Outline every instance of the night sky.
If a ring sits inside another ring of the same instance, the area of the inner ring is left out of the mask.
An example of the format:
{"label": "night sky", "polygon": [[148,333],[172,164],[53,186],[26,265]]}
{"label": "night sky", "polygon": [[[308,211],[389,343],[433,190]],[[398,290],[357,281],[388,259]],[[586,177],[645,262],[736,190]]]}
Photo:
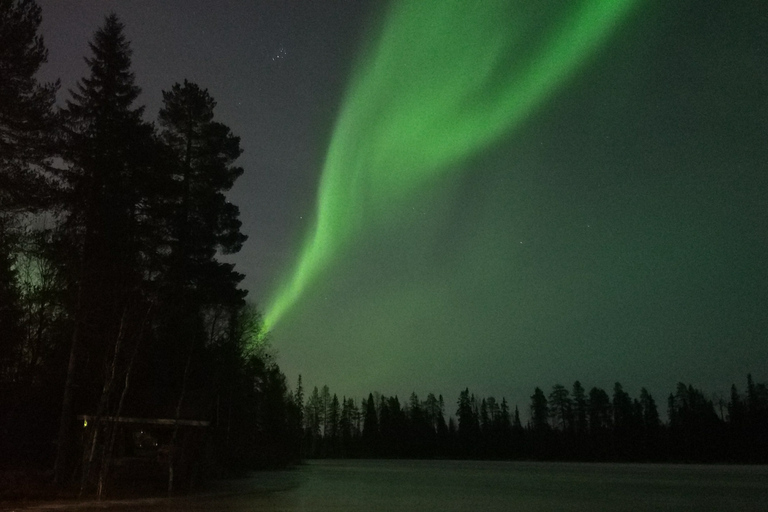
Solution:
{"label": "night sky", "polygon": [[[724,395],[733,381],[743,389],[748,371],[762,383],[768,376],[768,8],[758,2],[689,1],[639,2],[630,16],[519,124],[391,206],[382,220],[366,223],[336,254],[273,327],[270,341],[292,386],[300,372],[307,386],[328,384],[333,392],[358,398],[373,390],[406,398],[411,391],[443,393],[450,406],[464,386],[481,395],[505,396],[525,413],[534,387],[581,380],[583,386],[611,388],[617,379],[635,397],[645,385],[661,404],[678,380]],[[385,3],[356,1],[67,0],[37,0],[43,9],[43,33],[51,53],[42,78],[62,78],[61,101],[86,70],[87,43],[110,11],[119,14],[134,49],[133,66],[149,119],[155,118],[163,91],[186,78],[206,88],[218,102],[217,117],[242,138],[244,173],[229,196],[240,207],[243,230],[250,238],[233,258],[253,301],[264,311],[294,267],[315,218],[323,165],[351,78],[363,64],[388,9]],[[548,16],[527,15],[543,24],[528,28],[533,39],[548,30]],[[369,124],[383,123],[389,111],[382,111]],[[532,46],[524,41],[516,46],[523,55]]]}

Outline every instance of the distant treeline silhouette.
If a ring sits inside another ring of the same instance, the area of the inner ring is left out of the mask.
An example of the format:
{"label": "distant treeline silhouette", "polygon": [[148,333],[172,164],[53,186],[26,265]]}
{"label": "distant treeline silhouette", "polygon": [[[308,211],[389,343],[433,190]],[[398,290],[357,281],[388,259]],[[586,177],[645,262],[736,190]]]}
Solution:
{"label": "distant treeline silhouette", "polygon": [[460,392],[454,416],[450,415],[453,406],[431,392],[423,401],[414,392],[403,404],[398,397],[371,393],[358,404],[352,399],[331,394],[328,386],[314,389],[305,401],[300,377],[294,398],[295,403],[304,403],[301,417],[303,436],[301,443],[303,456],[307,458],[442,458],[652,462],[768,463],[768,388],[748,375],[745,395],[733,384],[728,401],[719,397],[709,398],[700,390],[682,383],[667,398],[667,422],[661,420],[656,401],[644,387],[637,398],[632,398],[617,381],[611,395],[596,386],[587,391],[578,380],[569,389],[557,383],[548,394],[537,386],[531,396],[528,421],[522,423],[518,406],[511,408],[506,399],[476,396],[467,389]]}

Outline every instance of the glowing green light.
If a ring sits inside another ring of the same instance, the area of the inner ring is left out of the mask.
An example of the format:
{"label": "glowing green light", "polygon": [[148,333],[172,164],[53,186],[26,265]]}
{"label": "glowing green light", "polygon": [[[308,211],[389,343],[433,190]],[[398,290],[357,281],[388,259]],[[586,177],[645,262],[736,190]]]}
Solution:
{"label": "glowing green light", "polygon": [[545,3],[510,0],[432,0],[402,1],[393,3],[377,39],[354,74],[334,130],[321,177],[315,223],[306,237],[297,264],[268,304],[264,320],[265,333],[294,305],[305,289],[362,228],[385,220],[409,195],[515,128],[600,46],[638,0],[589,0]]}

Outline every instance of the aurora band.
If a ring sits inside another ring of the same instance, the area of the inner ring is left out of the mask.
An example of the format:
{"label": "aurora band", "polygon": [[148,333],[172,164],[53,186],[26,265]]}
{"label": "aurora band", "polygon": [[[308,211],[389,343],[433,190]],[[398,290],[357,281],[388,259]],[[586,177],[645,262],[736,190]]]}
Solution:
{"label": "aurora band", "polygon": [[573,0],[566,2],[529,2],[525,0],[400,0],[392,3],[376,36],[360,57],[338,115],[321,174],[314,224],[310,227],[294,267],[286,274],[266,307],[262,333],[269,332],[335,258],[359,236],[363,228],[387,221],[388,214],[419,190],[516,128],[554,93],[567,79],[597,51],[632,11],[639,0]]}

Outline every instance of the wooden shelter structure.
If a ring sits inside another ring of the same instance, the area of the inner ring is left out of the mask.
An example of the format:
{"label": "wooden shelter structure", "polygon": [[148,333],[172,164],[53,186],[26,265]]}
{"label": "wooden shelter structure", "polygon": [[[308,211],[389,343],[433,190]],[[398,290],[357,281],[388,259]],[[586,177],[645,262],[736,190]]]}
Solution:
{"label": "wooden shelter structure", "polygon": [[80,415],[77,419],[82,422],[81,442],[83,457],[83,481],[97,483],[99,496],[106,481],[119,487],[129,489],[165,488],[169,491],[193,487],[197,478],[204,449],[205,431],[210,421],[166,418],[144,418],[117,416]]}

